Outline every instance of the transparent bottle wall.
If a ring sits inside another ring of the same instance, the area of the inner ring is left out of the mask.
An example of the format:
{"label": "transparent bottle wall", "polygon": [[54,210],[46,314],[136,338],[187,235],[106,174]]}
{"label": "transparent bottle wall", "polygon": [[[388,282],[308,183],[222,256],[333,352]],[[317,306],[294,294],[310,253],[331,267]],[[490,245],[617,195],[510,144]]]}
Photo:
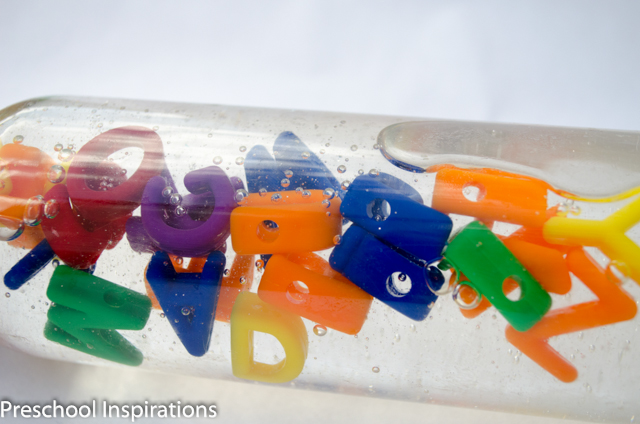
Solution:
{"label": "transparent bottle wall", "polygon": [[422,120],[407,118],[104,99],[42,98],[0,110],[1,161],[0,268],[6,287],[0,302],[0,337],[4,344],[33,355],[82,363],[138,366],[154,370],[226,379],[238,379],[344,393],[609,422],[629,422],[640,410],[636,347],[640,342],[635,299],[639,299],[640,230],[638,133]]}

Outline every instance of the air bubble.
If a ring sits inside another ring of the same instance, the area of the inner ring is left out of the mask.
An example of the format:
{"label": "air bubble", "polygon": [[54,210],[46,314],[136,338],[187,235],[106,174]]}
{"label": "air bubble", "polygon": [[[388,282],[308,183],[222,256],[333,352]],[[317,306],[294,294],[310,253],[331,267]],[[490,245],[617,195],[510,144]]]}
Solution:
{"label": "air bubble", "polygon": [[379,144],[375,144],[374,143],[373,148],[377,150],[380,149],[380,145]]}
{"label": "air bubble", "polygon": [[173,188],[169,186],[167,186],[163,188],[162,193],[163,197],[168,198],[173,194]]}
{"label": "air bubble", "polygon": [[8,292],[6,292],[5,295],[5,297],[9,298],[10,296],[11,298],[11,294]]}
{"label": "air bubble", "polygon": [[216,156],[213,158],[213,162],[216,166],[217,165],[221,164],[223,160],[222,157],[218,156]]}
{"label": "air bubble", "polygon": [[260,188],[258,192],[261,197],[263,197],[267,195],[267,190],[264,188]]}
{"label": "air bubble", "polygon": [[335,196],[335,190],[332,188],[326,188],[323,192],[323,197],[326,199],[330,200],[334,198]]}
{"label": "air bubble", "polygon": [[396,333],[394,337],[394,341],[397,342],[399,342],[401,340],[401,336],[400,335]]}
{"label": "air bubble", "polygon": [[342,190],[348,190],[349,186],[350,186],[351,182],[350,180],[346,180],[342,182],[341,185]]}
{"label": "air bubble", "polygon": [[58,214],[60,210],[60,206],[58,202],[54,199],[50,199],[45,203],[44,208],[44,214],[46,218],[51,219],[55,218]]}
{"label": "air bubble", "polygon": [[54,151],[59,152],[65,147],[60,143],[59,143],[54,146]]}
{"label": "air bubble", "polygon": [[280,183],[282,187],[286,188],[289,187],[290,183],[290,180],[286,178],[284,179],[282,179]]}
{"label": "air bubble", "polygon": [[302,194],[304,190],[302,187],[297,187],[295,190],[296,194],[301,195],[302,195]]}
{"label": "air bubble", "polygon": [[23,221],[25,225],[30,226],[35,226],[39,225],[42,220],[44,216],[44,198],[42,195],[38,195],[32,197],[28,199],[24,210],[23,217]]}
{"label": "air bubble", "polygon": [[357,151],[358,147],[357,145],[352,145],[351,147],[351,151]]}
{"label": "air bubble", "polygon": [[246,200],[249,195],[248,191],[244,189],[237,189],[235,193],[234,198],[237,204],[241,205],[246,203]]}
{"label": "air bubble", "polygon": [[381,372],[380,371],[380,368],[376,366],[372,368],[372,372],[377,373]]}
{"label": "air bubble", "polygon": [[186,306],[181,309],[181,311],[182,315],[186,316],[190,315],[192,311],[192,307]]}
{"label": "air bubble", "polygon": [[340,165],[337,167],[337,171],[340,173],[344,173],[348,170],[347,169],[345,165]]}
{"label": "air bubble", "polygon": [[286,170],[285,169],[284,174],[286,178],[291,178],[293,175],[293,171],[289,169],[290,170]]}
{"label": "air bubble", "polygon": [[424,274],[427,285],[430,291],[438,296],[446,295],[454,290],[458,283],[458,274],[451,269],[440,269],[437,265],[432,265],[424,268]]}
{"label": "air bubble", "polygon": [[255,263],[256,268],[258,271],[262,271],[264,267],[264,261],[262,259],[258,259]]}
{"label": "air bubble", "polygon": [[[452,298],[461,309],[467,309],[467,310],[476,308],[480,303],[482,298],[480,294],[471,286],[466,284],[459,284],[455,286],[452,294]],[[470,290],[473,292],[466,292]]]}
{"label": "air bubble", "polygon": [[71,160],[75,154],[75,152],[69,148],[65,148],[60,151],[58,155],[58,159],[63,162],[67,162]]}
{"label": "air bubble", "polygon": [[329,208],[331,206],[331,202],[327,199],[324,199],[321,203],[327,208]]}
{"label": "air bubble", "polygon": [[54,269],[58,266],[60,265],[60,260],[56,258],[52,260],[52,266]]}
{"label": "air bubble", "polygon": [[377,177],[379,175],[379,171],[378,170],[374,168],[369,171],[369,175],[372,176]]}
{"label": "air bubble", "polygon": [[180,205],[176,207],[174,212],[176,216],[183,216],[185,215],[187,211],[186,210],[183,206]]}
{"label": "air bubble", "polygon": [[246,284],[247,280],[246,277],[243,276],[239,278],[240,285],[241,284]]}
{"label": "air bubble", "polygon": [[590,352],[594,352],[596,348],[595,345],[591,344],[590,346],[589,344],[589,350]]}
{"label": "air bubble", "polygon": [[282,198],[282,195],[279,193],[273,193],[271,197],[271,201],[274,203],[278,203]]}
{"label": "air bubble", "polygon": [[621,284],[629,280],[631,271],[628,265],[624,262],[617,260],[611,260],[607,266],[605,272],[607,279],[613,283],[617,284]]}
{"label": "air bubble", "polygon": [[177,193],[172,193],[169,199],[170,204],[174,206],[180,205],[182,201],[182,197],[181,195]]}
{"label": "air bubble", "polygon": [[56,184],[61,182],[64,180],[66,173],[65,168],[60,165],[54,165],[52,166],[51,166],[47,174],[48,180],[52,183]]}
{"label": "air bubble", "polygon": [[362,175],[364,174],[364,170],[362,169],[360,169],[357,171],[358,175]]}
{"label": "air bubble", "polygon": [[243,165],[244,163],[244,158],[242,157],[237,157],[235,161],[236,164],[239,165]]}
{"label": "air bubble", "polygon": [[229,269],[225,269],[223,273],[223,274],[225,277],[230,275],[230,271]]}
{"label": "air bubble", "polygon": [[240,152],[245,152],[246,150],[246,146],[240,146],[239,149]]}
{"label": "air bubble", "polygon": [[307,190],[303,190],[302,193],[302,197],[307,198],[311,196],[311,191]]}
{"label": "air bubble", "polygon": [[334,245],[339,245],[341,241],[341,235],[336,235],[333,237],[333,241]]}
{"label": "air bubble", "polygon": [[16,135],[13,139],[13,143],[19,144],[23,142],[24,138],[22,135]]}
{"label": "air bubble", "polygon": [[314,326],[313,330],[314,334],[321,337],[327,334],[327,329],[325,326],[318,324]]}
{"label": "air bubble", "polygon": [[311,153],[304,151],[301,155],[302,159],[306,159],[305,160],[309,159],[311,155],[309,154]]}

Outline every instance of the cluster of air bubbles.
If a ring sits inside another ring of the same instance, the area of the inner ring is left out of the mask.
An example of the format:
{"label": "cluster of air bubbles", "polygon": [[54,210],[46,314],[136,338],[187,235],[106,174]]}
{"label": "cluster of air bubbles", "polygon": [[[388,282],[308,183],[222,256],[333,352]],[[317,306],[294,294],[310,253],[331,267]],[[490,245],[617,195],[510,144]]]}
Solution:
{"label": "cluster of air bubbles", "polygon": [[64,180],[66,175],[66,171],[64,167],[60,165],[56,164],[56,165],[51,166],[47,174],[48,180],[52,183],[56,184],[60,183]]}
{"label": "cluster of air bubbles", "polygon": [[216,156],[213,158],[213,162],[215,165],[219,165],[221,164],[223,160],[222,157],[218,156]]}
{"label": "cluster of air bubbles", "polygon": [[74,145],[72,144],[69,145],[65,148],[61,148],[60,150],[56,150],[59,146],[63,146],[60,143],[53,148],[58,152],[58,160],[62,161],[63,162],[70,162],[76,153],[74,149]]}
{"label": "cluster of air bubbles", "polygon": [[313,330],[314,334],[321,337],[327,334],[327,329],[325,326],[318,324],[314,326]]}
{"label": "cluster of air bubbles", "polygon": [[345,165],[340,165],[337,167],[337,171],[340,173],[344,173],[348,170],[347,169]]}
{"label": "cluster of air bubbles", "polygon": [[13,139],[13,143],[20,144],[23,142],[24,138],[22,135],[16,135]]}
{"label": "cluster of air bubbles", "polygon": [[570,214],[576,216],[580,215],[581,209],[579,205],[576,205],[574,200],[569,199],[565,201],[558,205],[557,210],[557,216],[566,216]]}
{"label": "cluster of air bubbles", "polygon": [[237,190],[236,191],[234,195],[234,199],[238,205],[242,205],[246,203],[246,200],[249,195],[248,191],[242,188]]}

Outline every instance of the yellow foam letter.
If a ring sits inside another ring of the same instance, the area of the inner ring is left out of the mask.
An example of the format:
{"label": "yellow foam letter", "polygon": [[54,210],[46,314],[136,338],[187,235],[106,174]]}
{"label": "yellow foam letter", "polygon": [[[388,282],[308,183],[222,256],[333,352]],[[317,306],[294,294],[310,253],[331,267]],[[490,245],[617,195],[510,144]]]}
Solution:
{"label": "yellow foam letter", "polygon": [[[237,296],[231,315],[231,350],[233,375],[240,378],[271,383],[281,383],[293,380],[302,372],[308,351],[308,336],[302,320],[299,316],[284,310],[277,308],[262,301],[257,294],[249,292],[242,292]],[[267,364],[254,361],[254,349],[253,336],[255,331],[266,333],[275,337],[281,344],[285,352],[285,358],[277,364]]]}

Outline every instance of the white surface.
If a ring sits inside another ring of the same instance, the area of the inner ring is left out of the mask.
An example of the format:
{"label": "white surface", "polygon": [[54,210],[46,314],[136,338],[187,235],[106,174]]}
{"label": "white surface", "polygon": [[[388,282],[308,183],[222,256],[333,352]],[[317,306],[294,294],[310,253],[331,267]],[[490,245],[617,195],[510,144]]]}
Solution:
{"label": "white surface", "polygon": [[[638,18],[640,2],[534,2],[352,2],[330,1],[304,2],[182,2],[141,1],[91,2],[71,1],[43,2],[2,0],[0,38],[3,42],[0,72],[0,107],[31,97],[54,94],[85,95],[420,116],[493,121],[640,130],[640,71]],[[270,422],[440,422],[549,422],[553,420],[384,400],[354,397],[148,373],[50,362],[0,349],[0,398],[32,402],[52,400],[81,403],[96,398],[128,403],[147,399],[156,403],[173,400],[216,402],[219,409],[219,420],[237,423]]]}

